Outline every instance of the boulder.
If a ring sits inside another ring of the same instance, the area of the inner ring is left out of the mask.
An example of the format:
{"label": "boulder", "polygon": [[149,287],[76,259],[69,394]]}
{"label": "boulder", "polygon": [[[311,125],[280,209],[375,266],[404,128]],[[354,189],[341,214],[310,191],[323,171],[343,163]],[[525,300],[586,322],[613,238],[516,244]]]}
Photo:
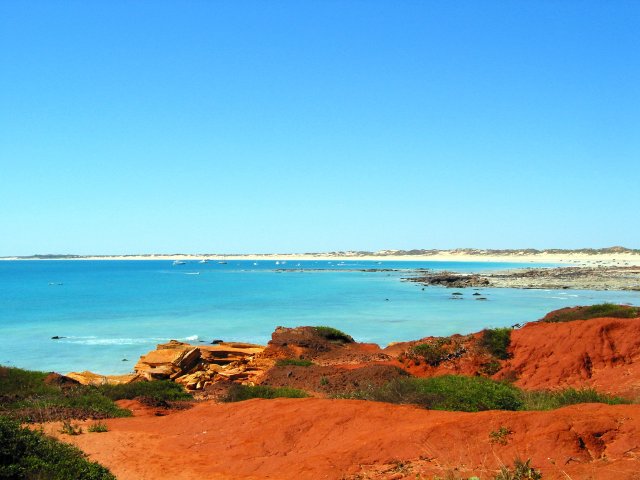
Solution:
{"label": "boulder", "polygon": [[200,348],[192,345],[176,341],[176,339],[164,344],[157,345],[157,349],[142,356],[134,368],[135,372],[149,380],[156,379],[164,379],[175,378],[187,372],[195,366],[200,358]]}

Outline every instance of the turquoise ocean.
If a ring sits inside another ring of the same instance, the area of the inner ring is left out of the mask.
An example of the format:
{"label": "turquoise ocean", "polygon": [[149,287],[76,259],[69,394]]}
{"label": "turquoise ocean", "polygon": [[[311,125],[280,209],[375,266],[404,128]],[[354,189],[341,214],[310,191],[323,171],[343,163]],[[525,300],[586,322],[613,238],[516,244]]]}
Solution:
{"label": "turquoise ocean", "polygon": [[[38,260],[34,261],[0,261],[0,364],[62,373],[86,369],[105,374],[129,373],[139,356],[170,339],[209,343],[213,339],[266,343],[276,326],[329,325],[343,330],[359,341],[385,345],[390,342],[417,339],[425,336],[475,332],[485,327],[508,326],[538,319],[550,310],[568,306],[608,302],[640,304],[640,292],[505,289],[480,289],[488,301],[475,301],[471,289],[455,289],[463,294],[463,300],[451,301],[453,289],[423,286],[400,280],[419,268],[465,272],[539,266],[534,264],[441,262],[291,261],[277,265],[272,261],[229,261],[225,264],[189,262],[176,266],[170,261],[140,261]],[[397,271],[361,271],[367,269],[393,269]],[[52,336],[65,337],[53,341]]]}

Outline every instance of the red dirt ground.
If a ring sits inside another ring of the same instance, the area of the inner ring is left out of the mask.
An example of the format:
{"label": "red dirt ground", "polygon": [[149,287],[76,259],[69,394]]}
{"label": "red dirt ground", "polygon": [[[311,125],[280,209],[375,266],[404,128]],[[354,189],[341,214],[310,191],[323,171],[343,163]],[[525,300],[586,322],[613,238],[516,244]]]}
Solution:
{"label": "red dirt ground", "polygon": [[[512,412],[494,411],[475,413],[428,411],[412,407],[352,400],[309,399],[252,400],[235,404],[200,403],[191,409],[160,417],[152,416],[107,420],[108,433],[87,433],[72,437],[57,434],[64,440],[74,443],[96,460],[110,468],[119,480],[196,479],[277,479],[416,478],[416,474],[443,475],[455,468],[466,477],[475,474],[484,479],[492,479],[501,462],[509,465],[516,456],[532,459],[532,464],[543,471],[545,479],[573,479],[628,480],[640,478],[640,406],[589,404],[545,412]],[[506,437],[507,445],[491,442],[490,433],[503,426],[512,432]]]}

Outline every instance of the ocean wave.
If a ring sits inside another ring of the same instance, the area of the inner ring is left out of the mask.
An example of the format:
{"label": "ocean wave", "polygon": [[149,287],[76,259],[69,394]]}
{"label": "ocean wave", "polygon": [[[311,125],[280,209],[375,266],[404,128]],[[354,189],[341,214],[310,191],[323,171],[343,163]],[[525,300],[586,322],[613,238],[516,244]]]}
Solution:
{"label": "ocean wave", "polygon": [[184,337],[184,340],[189,341],[195,341],[199,340],[199,336],[197,335],[194,335],[190,336]]}
{"label": "ocean wave", "polygon": [[81,345],[89,345],[93,346],[106,345],[137,345],[153,343],[164,341],[167,339],[153,338],[103,338],[91,337],[93,338],[85,337],[84,338],[78,337],[69,337],[64,339],[64,343],[69,343]]}

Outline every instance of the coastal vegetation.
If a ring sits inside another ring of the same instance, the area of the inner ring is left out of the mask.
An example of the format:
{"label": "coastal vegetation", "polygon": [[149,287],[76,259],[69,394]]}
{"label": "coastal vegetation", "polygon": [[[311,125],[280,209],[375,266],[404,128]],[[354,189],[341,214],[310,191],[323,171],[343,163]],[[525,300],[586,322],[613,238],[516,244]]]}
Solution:
{"label": "coastal vegetation", "polygon": [[344,395],[340,398],[349,398],[378,401],[401,404],[414,404],[428,409],[473,412],[488,410],[520,410],[523,406],[520,392],[518,388],[507,383],[499,382],[481,377],[470,377],[451,375],[427,378],[403,378],[394,380],[381,387],[365,389]]}
{"label": "coastal vegetation", "polygon": [[79,449],[70,445],[58,442],[40,432],[21,427],[17,421],[0,416],[0,478],[14,479],[79,480],[116,480],[114,476],[104,467],[94,462],[89,461]]}
{"label": "coastal vegetation", "polygon": [[472,412],[488,410],[549,410],[580,403],[627,404],[631,401],[622,398],[599,393],[592,389],[577,390],[572,388],[556,391],[524,391],[511,384],[482,377],[473,377],[453,375],[446,375],[432,378],[402,378],[394,380],[380,387],[372,387],[339,396],[337,398],[348,398],[400,404],[413,404],[427,409]]}
{"label": "coastal vegetation", "polygon": [[276,366],[281,367],[290,366],[294,366],[309,367],[315,364],[310,360],[305,359],[289,358],[284,358],[286,359],[281,359],[276,362]]}
{"label": "coastal vegetation", "polygon": [[264,385],[248,386],[250,385],[233,384],[229,389],[225,397],[223,397],[223,401],[228,402],[235,402],[247,400],[255,398],[269,399],[280,398],[304,398],[308,396],[307,393],[302,390],[288,387],[273,387]]}
{"label": "coastal vegetation", "polygon": [[168,380],[157,380],[153,381],[134,382],[126,384],[109,385],[108,384],[98,387],[99,392],[106,397],[112,400],[133,399],[141,399],[143,403],[154,404],[165,402],[182,401],[192,400],[194,398],[188,393],[178,384]]}
{"label": "coastal vegetation", "polygon": [[440,337],[415,345],[409,349],[407,356],[417,362],[423,361],[429,365],[434,367],[445,361],[458,356],[467,351],[460,341],[455,341],[450,337]]}
{"label": "coastal vegetation", "polygon": [[59,375],[0,366],[0,414],[25,422],[43,422],[47,421],[91,418],[99,419],[131,416],[131,411],[119,407],[114,403],[116,400],[136,398],[147,404],[158,406],[171,406],[169,402],[192,400],[191,396],[178,384],[168,381],[138,382],[119,385],[105,385],[98,387],[81,385]]}
{"label": "coastal vegetation", "polygon": [[313,327],[317,334],[329,341],[339,343],[353,343],[354,339],[349,335],[335,328],[327,326],[317,326]]}
{"label": "coastal vegetation", "polygon": [[586,320],[594,318],[601,318],[605,317],[614,318],[633,318],[640,317],[640,307],[636,307],[625,305],[618,305],[610,303],[604,303],[589,306],[569,307],[557,310],[546,315],[541,321],[553,323],[566,322],[577,320]]}
{"label": "coastal vegetation", "polygon": [[479,345],[490,353],[494,357],[501,360],[505,360],[509,358],[508,346],[510,345],[512,329],[507,327],[505,328],[484,329],[480,338]]}
{"label": "coastal vegetation", "polygon": [[0,415],[8,416],[24,422],[41,422],[74,418],[92,418],[96,419],[114,417],[123,417],[132,415],[130,411],[118,407],[113,401],[102,394],[98,388],[71,383],[57,382],[63,377],[45,373],[25,370],[17,368],[0,367]]}

